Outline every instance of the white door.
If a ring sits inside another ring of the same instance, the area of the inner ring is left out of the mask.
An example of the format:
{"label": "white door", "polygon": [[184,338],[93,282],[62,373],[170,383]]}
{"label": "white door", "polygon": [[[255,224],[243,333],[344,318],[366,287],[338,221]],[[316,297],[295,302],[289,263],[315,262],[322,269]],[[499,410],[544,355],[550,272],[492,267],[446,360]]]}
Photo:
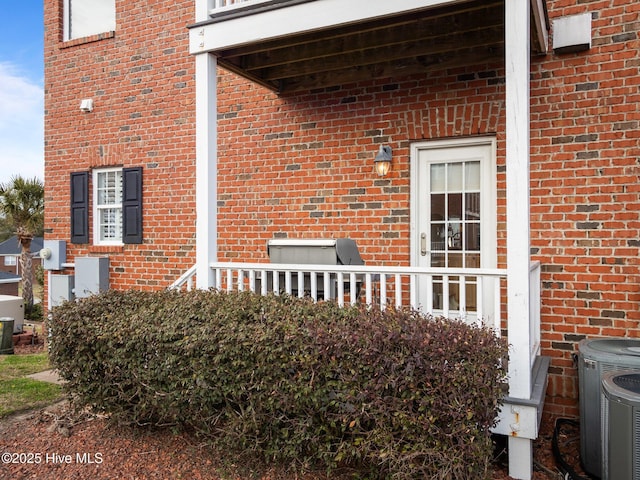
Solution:
{"label": "white door", "polygon": [[[417,143],[412,146],[411,166],[412,176],[412,215],[411,236],[412,265],[422,267],[434,267],[462,269],[496,268],[496,181],[495,138],[475,138]],[[422,310],[470,320],[477,320],[478,302],[482,302],[482,319],[492,324],[493,287],[492,282],[482,282],[481,297],[478,297],[478,278],[471,275],[435,276],[431,278],[417,277],[417,301]]]}

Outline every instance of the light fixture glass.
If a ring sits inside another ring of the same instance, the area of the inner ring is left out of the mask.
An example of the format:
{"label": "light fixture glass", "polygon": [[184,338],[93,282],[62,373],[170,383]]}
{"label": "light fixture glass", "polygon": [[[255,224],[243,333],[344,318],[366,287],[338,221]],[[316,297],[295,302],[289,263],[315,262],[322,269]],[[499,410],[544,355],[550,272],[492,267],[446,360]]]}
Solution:
{"label": "light fixture glass", "polygon": [[377,154],[374,161],[375,170],[379,176],[386,176],[389,172],[391,167],[392,153],[391,147],[381,145]]}

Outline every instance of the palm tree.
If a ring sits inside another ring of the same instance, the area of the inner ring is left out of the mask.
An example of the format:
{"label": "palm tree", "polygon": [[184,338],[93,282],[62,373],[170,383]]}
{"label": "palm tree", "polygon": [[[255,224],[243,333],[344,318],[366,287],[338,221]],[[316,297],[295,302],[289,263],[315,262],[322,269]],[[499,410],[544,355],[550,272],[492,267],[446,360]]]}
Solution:
{"label": "palm tree", "polygon": [[21,247],[20,263],[22,278],[22,293],[26,314],[33,309],[33,281],[32,260],[30,251],[32,238],[42,230],[44,218],[44,187],[42,182],[36,178],[26,180],[19,176],[14,176],[7,184],[0,184],[0,209],[16,234]]}

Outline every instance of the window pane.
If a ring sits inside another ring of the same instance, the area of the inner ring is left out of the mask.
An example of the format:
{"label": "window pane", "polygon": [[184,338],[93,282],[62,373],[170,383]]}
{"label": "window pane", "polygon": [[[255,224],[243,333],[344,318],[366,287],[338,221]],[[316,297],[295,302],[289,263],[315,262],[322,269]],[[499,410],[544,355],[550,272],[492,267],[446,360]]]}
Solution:
{"label": "window pane", "polygon": [[113,205],[121,203],[122,193],[122,176],[121,171],[110,171],[108,172],[102,172],[98,174],[98,205]]}
{"label": "window pane", "polygon": [[431,256],[431,266],[434,267],[444,267],[446,266],[445,261],[445,254],[443,253],[432,253]]}
{"label": "window pane", "polygon": [[466,193],[465,196],[465,220],[480,220],[480,193]]}
{"label": "window pane", "polygon": [[448,164],[447,185],[449,192],[461,192],[463,188],[463,179],[462,172],[463,164],[459,163],[452,163]]}
{"label": "window pane", "polygon": [[466,190],[480,190],[480,162],[469,162],[465,164],[465,180]]}
{"label": "window pane", "polygon": [[433,309],[440,310],[443,308],[443,288],[441,276],[439,282],[436,277],[434,277],[433,292]]}
{"label": "window pane", "polygon": [[436,251],[445,251],[445,236],[444,238],[445,230],[445,223],[439,223],[437,224],[432,224],[431,229],[431,250]]}
{"label": "window pane", "polygon": [[465,250],[472,251],[480,251],[480,223],[469,223],[465,225]]}
{"label": "window pane", "polygon": [[449,250],[462,250],[462,233],[461,229],[462,225],[461,223],[455,223],[453,222],[448,224],[447,235],[447,246]]}
{"label": "window pane", "polygon": [[449,282],[449,303],[448,308],[451,310],[459,310],[460,306],[460,295],[459,290],[460,286],[458,282]]}
{"label": "window pane", "polygon": [[100,241],[117,241],[122,239],[122,216],[121,209],[113,208],[100,209]]}
{"label": "window pane", "polygon": [[462,268],[463,266],[463,262],[462,264],[463,259],[462,254],[458,253],[449,253],[448,256],[448,262],[447,267],[452,268]]}
{"label": "window pane", "polygon": [[480,254],[478,253],[470,253],[465,255],[465,268],[480,268]]}
{"label": "window pane", "polygon": [[431,194],[431,221],[443,221],[445,218],[445,194]]}
{"label": "window pane", "polygon": [[447,220],[462,220],[462,194],[457,193],[455,194],[448,194],[448,215]]}
{"label": "window pane", "polygon": [[84,37],[115,30],[115,0],[69,0],[70,12],[68,19],[69,23],[69,38],[75,38]]}
{"label": "window pane", "polygon": [[431,192],[441,192],[445,191],[445,182],[446,164],[435,164],[431,165],[430,172],[430,184]]}
{"label": "window pane", "polygon": [[467,311],[477,311],[477,284],[475,283],[477,279],[474,277],[470,277],[472,278],[467,278],[467,281],[465,285],[466,301],[466,307]]}

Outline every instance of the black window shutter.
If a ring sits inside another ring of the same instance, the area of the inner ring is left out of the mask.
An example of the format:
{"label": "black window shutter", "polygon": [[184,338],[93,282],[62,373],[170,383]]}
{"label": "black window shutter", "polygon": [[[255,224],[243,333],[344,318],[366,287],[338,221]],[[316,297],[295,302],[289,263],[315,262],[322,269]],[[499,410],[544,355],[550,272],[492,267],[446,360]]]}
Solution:
{"label": "black window shutter", "polygon": [[142,167],[135,167],[133,168],[123,168],[122,182],[123,197],[122,201],[123,215],[123,244],[142,244]]}
{"label": "black window shutter", "polygon": [[70,193],[71,199],[71,242],[77,244],[84,244],[89,243],[88,212],[89,204],[88,186],[89,172],[73,172],[71,175],[71,189]]}

